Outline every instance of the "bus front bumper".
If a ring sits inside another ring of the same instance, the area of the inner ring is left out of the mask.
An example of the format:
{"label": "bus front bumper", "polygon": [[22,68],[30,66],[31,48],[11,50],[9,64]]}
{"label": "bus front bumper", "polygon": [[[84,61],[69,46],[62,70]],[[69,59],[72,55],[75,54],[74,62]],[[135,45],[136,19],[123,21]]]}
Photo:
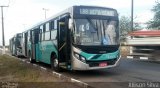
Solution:
{"label": "bus front bumper", "polygon": [[111,65],[109,65],[102,67],[97,66],[93,67],[90,67],[89,64],[85,63],[81,61],[75,57],[73,55],[72,69],[75,70],[94,70],[103,69],[115,67],[119,65],[120,60],[121,56],[118,56],[120,57],[116,60],[115,64]]}

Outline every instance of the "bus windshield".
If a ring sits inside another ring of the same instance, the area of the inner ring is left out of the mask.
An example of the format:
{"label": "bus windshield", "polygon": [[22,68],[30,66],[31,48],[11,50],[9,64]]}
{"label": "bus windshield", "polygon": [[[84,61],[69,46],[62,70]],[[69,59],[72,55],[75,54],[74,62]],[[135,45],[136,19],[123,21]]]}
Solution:
{"label": "bus windshield", "polygon": [[119,36],[118,38],[119,34],[118,25],[117,26],[118,22],[117,21],[111,20],[94,19],[75,19],[75,28],[74,39],[74,43],[78,45],[118,45],[119,41]]}

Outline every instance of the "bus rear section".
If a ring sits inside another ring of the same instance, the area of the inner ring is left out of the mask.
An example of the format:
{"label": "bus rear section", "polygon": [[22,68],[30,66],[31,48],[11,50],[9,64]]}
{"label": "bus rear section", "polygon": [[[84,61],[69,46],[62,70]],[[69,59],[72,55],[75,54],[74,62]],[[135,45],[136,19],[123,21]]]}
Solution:
{"label": "bus rear section", "polygon": [[24,56],[22,53],[22,34],[21,33],[17,33],[15,36],[10,39],[10,53],[15,56],[20,57],[20,56]]}

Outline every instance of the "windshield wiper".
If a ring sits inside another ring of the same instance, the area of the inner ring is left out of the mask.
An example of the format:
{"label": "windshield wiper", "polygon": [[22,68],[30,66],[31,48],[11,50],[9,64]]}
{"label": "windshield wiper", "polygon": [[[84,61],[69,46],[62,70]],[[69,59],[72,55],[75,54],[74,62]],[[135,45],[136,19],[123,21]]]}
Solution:
{"label": "windshield wiper", "polygon": [[[86,17],[87,20],[95,30],[98,30],[98,27],[95,26],[93,22],[92,24],[92,21],[88,18]],[[94,30],[93,29],[93,31],[94,31]]]}

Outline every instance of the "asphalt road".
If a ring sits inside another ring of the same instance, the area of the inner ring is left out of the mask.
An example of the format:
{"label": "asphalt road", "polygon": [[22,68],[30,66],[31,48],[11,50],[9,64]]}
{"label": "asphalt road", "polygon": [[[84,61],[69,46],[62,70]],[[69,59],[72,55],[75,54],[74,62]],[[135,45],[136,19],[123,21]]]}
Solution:
{"label": "asphalt road", "polygon": [[[127,88],[129,87],[129,83],[136,82],[160,82],[160,66],[160,62],[142,61],[138,60],[126,59],[122,58],[118,67],[114,68],[100,70],[84,71],[73,71],[75,72],[67,71],[62,72],[60,73],[66,76],[71,77],[76,79],[87,83],[92,86],[96,88]],[[47,68],[50,69],[50,66],[42,63],[38,63],[38,64]],[[160,88],[160,83],[159,83],[158,87],[154,87],[156,88]]]}
{"label": "asphalt road", "polygon": [[[136,60],[126,59],[122,58],[118,67],[114,68],[100,70],[90,71],[84,71],[70,72],[66,72],[62,74],[69,76],[87,83],[97,88],[106,88],[106,86],[115,86],[121,88],[121,87],[123,88],[128,87],[129,83],[132,82],[160,82],[160,63],[158,62],[144,61]],[[160,84],[159,83],[159,88],[160,88]]]}

